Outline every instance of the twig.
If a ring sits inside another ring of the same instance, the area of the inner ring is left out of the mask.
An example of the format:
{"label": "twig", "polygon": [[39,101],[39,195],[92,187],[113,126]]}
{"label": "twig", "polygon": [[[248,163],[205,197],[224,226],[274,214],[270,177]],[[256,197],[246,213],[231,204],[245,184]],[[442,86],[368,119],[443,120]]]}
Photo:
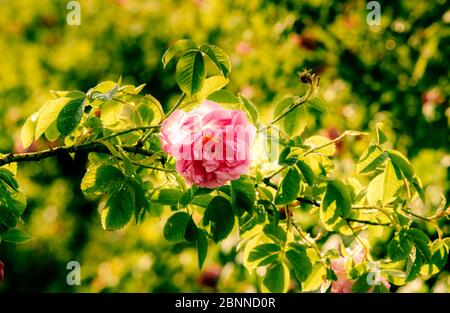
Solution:
{"label": "twig", "polygon": [[154,170],[161,171],[169,173],[176,173],[176,171],[174,170],[158,167],[146,165],[139,163],[141,162],[133,161],[134,160],[130,161],[135,165],[139,166],[143,168],[150,169]]}
{"label": "twig", "polygon": [[97,139],[100,140],[104,140],[102,141],[108,140],[127,134],[131,132],[146,130],[151,130],[156,129],[160,127],[160,125],[156,125],[152,126],[143,126],[129,129],[115,133],[112,134],[102,138]]}
{"label": "twig", "polygon": [[379,223],[365,220],[361,220],[350,218],[345,218],[346,221],[351,222],[355,222],[363,224],[378,226],[383,226],[387,227],[392,226],[391,224],[387,223]]}
{"label": "twig", "polygon": [[179,99],[178,99],[176,103],[169,111],[165,116],[166,117],[170,116],[175,110],[179,108],[179,107],[182,103],[186,96],[186,95],[184,92]]}
{"label": "twig", "polygon": [[348,220],[346,220],[348,226],[352,232],[355,238],[364,250],[365,251],[364,256],[364,258],[368,258],[369,261],[371,261],[370,252],[369,254],[370,250],[367,247],[363,240],[361,239],[357,233]]}
{"label": "twig", "polygon": [[[111,154],[106,146],[98,142],[92,142],[79,145],[75,145],[66,147],[59,147],[36,152],[16,154],[11,153],[1,158],[0,159],[0,166],[6,165],[11,163],[20,162],[27,162],[38,161],[55,156],[67,153],[74,153],[83,151],[86,152],[93,152]],[[123,150],[128,152],[142,155],[147,156],[153,156],[154,153],[140,147],[132,146],[122,146]]]}

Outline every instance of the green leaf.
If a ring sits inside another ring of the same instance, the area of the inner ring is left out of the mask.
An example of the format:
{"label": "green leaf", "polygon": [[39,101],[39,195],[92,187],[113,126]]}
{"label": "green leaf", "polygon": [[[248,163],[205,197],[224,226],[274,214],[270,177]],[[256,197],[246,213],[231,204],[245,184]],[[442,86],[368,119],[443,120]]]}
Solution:
{"label": "green leaf", "polygon": [[263,231],[265,235],[266,235],[276,243],[280,245],[284,245],[287,239],[287,237],[286,233],[281,226],[278,225],[268,224],[264,226]]}
{"label": "green leaf", "polygon": [[201,51],[207,55],[210,59],[222,73],[224,77],[227,77],[231,70],[231,63],[229,58],[227,54],[220,48],[216,46],[207,44],[203,44],[200,48],[200,52]]}
{"label": "green leaf", "polygon": [[287,292],[289,288],[290,278],[289,270],[285,264],[280,262],[276,262],[268,267],[267,272],[263,281],[263,285],[268,289],[268,291],[276,293]]}
{"label": "green leaf", "polygon": [[391,161],[389,160],[386,165],[384,173],[377,176],[369,183],[367,190],[367,198],[369,205],[385,205],[395,200],[397,192],[403,185],[402,177],[401,174],[396,167],[393,166]]}
{"label": "green leaf", "polygon": [[419,256],[417,256],[417,249],[413,248],[407,260],[407,265],[405,273],[406,273],[406,281],[408,282],[414,280],[420,273],[421,268],[423,263],[423,258]]}
{"label": "green leaf", "polygon": [[378,204],[382,203],[384,186],[384,173],[382,173],[375,177],[369,184],[367,190],[367,200],[369,205],[380,205]]}
{"label": "green leaf", "polygon": [[59,138],[60,134],[60,133],[57,128],[57,124],[55,120],[49,127],[48,127],[44,133],[46,139],[51,142],[55,141]]}
{"label": "green leaf", "polygon": [[56,122],[58,131],[60,132],[62,136],[66,136],[73,132],[80,122],[82,118],[84,110],[84,102],[85,98],[79,98],[69,101],[63,108],[58,115]]}
{"label": "green leaf", "polygon": [[348,189],[345,184],[338,180],[334,180],[329,182],[328,182],[326,191],[321,204],[320,211],[320,216],[322,221],[327,229],[328,230],[334,230],[345,224],[342,219],[350,215],[351,209],[351,198],[350,193]]}
{"label": "green leaf", "polygon": [[387,137],[383,131],[383,123],[380,122],[376,124],[377,142],[378,144],[382,144],[386,142],[387,141]]}
{"label": "green leaf", "polygon": [[68,102],[72,100],[71,98],[64,97],[60,98],[46,102],[39,112],[39,115],[37,119],[35,134],[35,139],[37,140],[56,120],[59,114],[64,107]]}
{"label": "green leaf", "polygon": [[[148,94],[144,96],[138,95],[128,95],[122,98],[124,101],[129,102],[135,105],[137,110],[135,113],[134,117],[142,126],[155,125],[159,124],[163,120],[164,116],[164,112],[161,105],[159,101],[151,95]],[[119,112],[114,113],[114,107],[111,107],[111,115],[108,119],[107,123],[116,123]],[[102,120],[104,114],[102,109]],[[136,114],[139,113],[140,120]],[[122,110],[119,106],[117,110]],[[112,104],[114,105],[114,101]]]}
{"label": "green leaf", "polygon": [[256,191],[255,186],[251,178],[247,175],[243,175],[238,179],[231,182],[231,192],[232,206],[235,212],[239,216],[243,214],[243,212],[251,210],[254,207],[256,199]]}
{"label": "green leaf", "polygon": [[225,90],[222,89],[215,92],[214,92],[207,97],[208,100],[216,102],[221,104],[227,108],[229,109],[240,110],[242,106],[242,103],[239,98],[235,96],[231,91]]}
{"label": "green leaf", "polygon": [[[139,94],[146,85],[145,83],[135,87],[137,86],[131,85],[125,85],[120,87],[119,90],[124,93],[126,94],[130,94],[134,95]],[[118,85],[120,85],[119,83]]]}
{"label": "green leaf", "polygon": [[[282,120],[282,124],[285,131],[287,133],[291,136],[295,136],[303,134],[305,128],[307,124],[307,113],[306,108],[303,104],[302,106],[298,107],[285,116]],[[275,109],[274,116],[277,117],[284,113],[288,111],[290,107],[294,105],[294,97],[290,96],[292,97],[287,97],[283,99],[277,104]]]}
{"label": "green leaf", "polygon": [[131,219],[133,214],[134,196],[127,188],[122,188],[110,196],[102,213],[102,225],[105,230],[117,230],[122,228],[129,223]]}
{"label": "green leaf", "polygon": [[417,250],[424,259],[428,262],[431,260],[431,252],[429,244],[431,243],[430,239],[426,233],[419,229],[412,228],[407,231],[407,235],[412,239]]}
{"label": "green leaf", "polygon": [[112,193],[116,191],[124,181],[125,177],[121,171],[115,167],[111,165],[102,165],[98,167],[89,167],[82,181],[81,186],[82,191],[87,194],[92,193],[96,194],[101,193]]}
{"label": "green leaf", "polygon": [[323,100],[321,98],[315,97],[315,98],[308,100],[305,104],[308,106],[313,108],[323,114],[327,113],[327,109],[325,104]]}
{"label": "green leaf", "polygon": [[135,208],[134,212],[135,220],[136,224],[142,223],[144,220],[146,214],[149,210],[150,208],[150,204],[146,196],[145,191],[142,184],[135,180],[128,180],[127,182],[130,187],[134,189],[133,190],[135,197]]}
{"label": "green leaf", "polygon": [[326,273],[326,268],[320,263],[316,263],[318,264],[313,265],[311,272],[307,279],[302,284],[302,291],[305,292],[310,292],[318,290],[322,285],[325,281]]}
{"label": "green leaf", "polygon": [[279,257],[278,256],[281,251],[281,249],[279,245],[271,243],[265,243],[257,246],[252,249],[248,256],[248,262],[252,262],[259,261],[259,263],[263,262],[264,265],[264,259],[269,259],[269,257],[271,261],[273,256]]}
{"label": "green leaf", "polygon": [[186,227],[185,235],[185,239],[192,242],[197,240],[198,234],[198,229],[193,219],[192,220],[192,216],[190,216],[190,218]]}
{"label": "green leaf", "polygon": [[191,216],[185,212],[177,212],[168,219],[164,227],[163,233],[166,240],[171,241],[183,241],[185,238],[186,231],[188,224],[191,219]]}
{"label": "green leaf", "polygon": [[234,216],[232,207],[230,202],[225,198],[221,196],[216,196],[211,200],[206,209],[204,214],[203,221],[203,226],[207,226],[210,225],[210,229],[213,241],[217,243],[218,242],[224,239],[229,235],[233,228],[234,224]]}
{"label": "green leaf", "polygon": [[449,248],[447,246],[444,242],[450,240],[446,237],[442,243],[438,238],[433,242],[431,252],[432,250],[432,255],[429,264],[422,266],[421,270],[421,274],[422,274],[428,277],[436,274],[440,271],[447,265]]}
{"label": "green leaf", "polygon": [[198,265],[200,270],[201,269],[203,265],[207,255],[208,247],[208,241],[204,230],[202,229],[198,229],[197,240]]}
{"label": "green leaf", "polygon": [[378,167],[382,165],[389,155],[379,147],[375,145],[371,145],[362,155],[357,164],[357,173],[365,173],[370,172],[374,170]]}
{"label": "green leaf", "polygon": [[[16,227],[17,223],[17,218],[10,212],[7,209],[0,206],[0,222],[8,228],[12,228]],[[1,228],[1,224],[0,226]]]}
{"label": "green leaf", "polygon": [[281,165],[293,165],[295,161],[295,158],[287,157],[289,156],[291,152],[291,147],[289,146],[285,146],[287,147],[284,147],[279,156],[279,158],[278,163]]}
{"label": "green leaf", "polygon": [[389,289],[382,283],[378,283],[380,284],[374,286],[373,291],[373,293],[390,293]]}
{"label": "green leaf", "polygon": [[196,194],[197,190],[197,188],[194,184],[194,186],[185,191],[181,196],[179,200],[179,203],[182,208],[186,207],[194,198]]}
{"label": "green leaf", "polygon": [[307,255],[306,250],[304,246],[297,244],[292,245],[295,248],[286,251],[286,257],[291,263],[293,267],[294,273],[296,277],[299,281],[306,281],[311,273],[312,269],[312,263]]}
{"label": "green leaf", "polygon": [[296,164],[297,167],[300,171],[304,179],[309,186],[312,187],[314,182],[314,176],[315,178],[314,172],[310,166],[303,161],[301,160],[299,160]]}
{"label": "green leaf", "polygon": [[16,216],[20,216],[24,211],[26,207],[26,199],[24,193],[21,191],[11,191],[7,189],[6,185],[0,182],[0,201],[6,210],[10,213]]}
{"label": "green leaf", "polygon": [[205,188],[201,188],[197,186],[193,185],[193,186],[184,192],[181,196],[179,200],[179,205],[180,203],[181,207],[185,207],[193,201],[197,197],[199,197],[210,194],[213,190],[214,189]]}
{"label": "green leaf", "polygon": [[217,75],[206,78],[206,79],[201,90],[200,91],[196,93],[195,97],[197,101],[197,102],[201,102],[213,93],[223,88],[229,81],[229,80],[221,75]]}
{"label": "green leaf", "polygon": [[334,143],[333,142],[332,144],[330,139],[322,136],[312,136],[305,140],[305,145],[312,147],[310,148],[314,148],[323,147],[319,149],[314,151],[314,153],[323,154],[321,155],[329,156],[333,156],[336,152],[336,147]]}
{"label": "green leaf", "polygon": [[173,44],[167,49],[162,58],[162,62],[164,67],[165,68],[170,61],[179,54],[189,50],[194,50],[198,48],[197,44],[191,40],[183,39],[179,40]]}
{"label": "green leaf", "polygon": [[395,200],[395,196],[398,190],[402,187],[403,183],[401,173],[394,167],[390,161],[388,161],[385,168],[384,177],[383,190],[382,203],[385,204],[389,203]]}
{"label": "green leaf", "polygon": [[390,258],[394,261],[398,261],[406,259],[409,255],[414,246],[413,242],[409,239],[407,234],[405,230],[400,230],[394,237],[389,244],[388,249],[388,253]]}
{"label": "green leaf", "polygon": [[133,121],[139,126],[151,125],[151,124],[154,119],[155,115],[151,107],[144,102],[137,104],[135,113],[133,116]]}
{"label": "green leaf", "polygon": [[394,166],[398,168],[403,174],[407,180],[411,183],[413,182],[413,178],[415,174],[413,167],[405,156],[399,152],[394,150],[388,150],[387,152]]}
{"label": "green leaf", "polygon": [[0,235],[1,236],[1,240],[7,242],[18,244],[24,243],[32,239],[33,238],[26,233],[18,229],[11,229]]}
{"label": "green leaf", "polygon": [[176,81],[183,92],[190,96],[201,90],[205,80],[206,72],[205,66],[202,54],[197,51],[191,51],[184,54],[178,62],[176,68]]}
{"label": "green leaf", "polygon": [[250,122],[255,125],[258,123],[259,115],[258,111],[254,104],[242,94],[238,94],[239,97],[242,102]]}
{"label": "green leaf", "polygon": [[[56,99],[57,98],[64,98],[62,97],[69,98],[76,98],[85,97],[86,95],[84,92],[76,90],[68,91],[60,91],[50,90],[51,95]],[[98,87],[102,84],[100,84],[96,87]]]}
{"label": "green leaf", "polygon": [[181,190],[173,188],[168,188],[166,189],[161,189],[158,196],[158,202],[164,205],[171,205],[169,206],[177,205],[183,193]]}
{"label": "green leaf", "polygon": [[39,112],[37,112],[28,117],[21,130],[21,138],[22,144],[25,149],[29,147],[35,139],[35,133]]}
{"label": "green leaf", "polygon": [[423,203],[425,203],[425,195],[424,191],[422,187],[422,184],[420,180],[417,176],[415,176],[412,183],[418,194]]}
{"label": "green leaf", "polygon": [[299,172],[296,167],[289,167],[287,172],[281,181],[280,188],[277,193],[275,200],[275,204],[287,204],[293,202],[297,197],[300,190],[300,182],[301,178]]}
{"label": "green leaf", "polygon": [[4,181],[5,183],[15,191],[18,191],[19,189],[19,185],[14,177],[14,173],[13,173],[9,170],[5,168],[0,168],[0,180]]}
{"label": "green leaf", "polygon": [[352,292],[355,293],[367,293],[372,287],[372,285],[369,285],[367,281],[368,275],[368,273],[365,273],[365,274],[359,277],[354,283],[352,287]]}

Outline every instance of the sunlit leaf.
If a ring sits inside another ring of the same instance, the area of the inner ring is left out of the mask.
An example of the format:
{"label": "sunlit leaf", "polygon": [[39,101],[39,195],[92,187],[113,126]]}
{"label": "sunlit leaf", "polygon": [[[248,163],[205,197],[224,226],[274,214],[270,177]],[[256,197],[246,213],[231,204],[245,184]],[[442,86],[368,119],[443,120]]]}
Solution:
{"label": "sunlit leaf", "polygon": [[189,96],[193,95],[201,89],[205,80],[206,71],[204,62],[203,57],[201,53],[196,51],[188,52],[181,57],[177,64],[176,71],[176,80],[180,88],[184,92]]}

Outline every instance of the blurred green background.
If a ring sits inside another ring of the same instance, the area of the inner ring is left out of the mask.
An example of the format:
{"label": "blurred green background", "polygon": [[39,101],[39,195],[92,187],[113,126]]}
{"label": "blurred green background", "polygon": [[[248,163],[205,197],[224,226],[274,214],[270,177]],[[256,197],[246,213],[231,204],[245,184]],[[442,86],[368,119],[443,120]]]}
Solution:
{"label": "blurred green background", "polygon": [[[157,97],[166,109],[179,94],[174,78],[173,63],[163,72],[161,57],[171,43],[182,38],[219,45],[229,54],[233,65],[229,90],[242,93],[258,105],[266,122],[270,120],[276,101],[288,94],[300,94],[296,71],[311,69],[321,76],[321,94],[328,104],[329,114],[309,125],[306,131],[334,138],[346,129],[370,130],[376,122],[383,122],[393,145],[411,159],[425,185],[428,203],[424,209],[424,214],[440,203],[440,193],[450,196],[449,93],[450,11],[446,0],[425,1],[411,0],[381,1],[381,26],[367,25],[367,1],[317,0],[179,0],[81,0],[81,26],[69,26],[66,22],[68,1],[42,0],[0,0],[0,153],[24,152],[19,139],[20,128],[26,118],[50,98],[49,90],[87,90],[103,80],[117,80],[121,74],[124,82],[135,84],[147,83],[144,91]],[[22,164],[19,169],[19,180],[29,198],[24,227],[35,239],[20,247],[1,243],[0,258],[5,264],[6,278],[0,286],[0,291],[101,292],[257,291],[256,277],[242,268],[241,255],[235,253],[236,235],[212,248],[202,272],[197,269],[195,248],[188,243],[170,244],[162,238],[162,225],[166,217],[148,219],[143,225],[130,227],[118,232],[102,231],[97,209],[98,199],[87,199],[78,188],[86,165],[86,155],[77,155],[74,160],[62,158],[43,161],[39,164]],[[445,271],[425,283],[419,279],[395,291],[449,291],[450,282],[449,265]],[[66,264],[73,259],[81,263],[82,285],[73,287],[66,284]],[[349,162],[360,147],[342,144],[338,155],[339,169],[344,174],[352,169]],[[46,148],[51,144],[40,140],[27,151]],[[449,225],[443,225],[444,233],[450,234]]]}

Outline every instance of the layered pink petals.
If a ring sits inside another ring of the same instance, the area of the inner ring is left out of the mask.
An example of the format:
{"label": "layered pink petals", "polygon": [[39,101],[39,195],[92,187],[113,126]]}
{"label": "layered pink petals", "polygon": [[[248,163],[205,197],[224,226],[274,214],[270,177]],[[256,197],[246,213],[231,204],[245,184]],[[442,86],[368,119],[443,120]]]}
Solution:
{"label": "layered pink petals", "polygon": [[160,135],[160,140],[164,151],[176,158],[176,169],[189,183],[206,188],[213,188],[223,185],[229,181],[237,179],[249,170],[250,164],[250,146],[256,135],[256,128],[249,123],[244,112],[237,110],[224,110],[219,104],[209,101],[204,101],[199,108],[186,112],[179,110],[174,111],[162,124]]}

